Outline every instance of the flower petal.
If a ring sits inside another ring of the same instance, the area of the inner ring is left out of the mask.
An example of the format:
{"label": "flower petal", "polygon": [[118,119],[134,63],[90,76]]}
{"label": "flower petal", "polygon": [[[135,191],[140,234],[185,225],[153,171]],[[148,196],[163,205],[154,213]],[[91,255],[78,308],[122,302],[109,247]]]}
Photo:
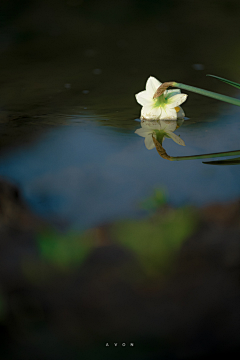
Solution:
{"label": "flower petal", "polygon": [[158,88],[162,83],[159,81],[154,77],[150,76],[147,81],[146,86],[146,90],[148,94],[152,99],[153,97],[153,96]]}
{"label": "flower petal", "polygon": [[164,120],[177,120],[177,113],[175,109],[173,108],[171,108],[167,106],[166,105],[163,109],[162,107],[161,118],[159,119]]}
{"label": "flower petal", "polygon": [[175,131],[177,127],[177,120],[160,120],[161,128],[162,130],[167,131]]}
{"label": "flower petal", "polygon": [[142,137],[146,137],[151,131],[152,133],[152,130],[148,130],[144,128],[140,128],[136,130],[135,133],[140,136]]}
{"label": "flower petal", "polygon": [[179,119],[183,119],[185,116],[185,114],[182,108],[179,106],[180,109],[177,113],[177,118]]}
{"label": "flower petal", "polygon": [[169,108],[174,108],[180,105],[185,101],[186,101],[187,97],[187,95],[185,94],[179,94],[175,95],[171,97],[167,100],[167,106],[171,107]]}
{"label": "flower petal", "polygon": [[146,121],[142,120],[141,123],[142,128],[144,128],[146,132],[148,131],[161,130],[160,121],[161,120],[150,120]]}
{"label": "flower petal", "polygon": [[162,109],[161,107],[155,107],[155,108],[147,106],[143,106],[141,112],[141,119],[144,120],[156,120],[160,119],[161,115]]}
{"label": "flower petal", "polygon": [[170,131],[166,131],[167,135],[175,142],[179,145],[185,146],[185,142],[178,136],[174,133]]}
{"label": "flower petal", "polygon": [[177,129],[183,124],[185,120],[183,119],[177,119]]}
{"label": "flower petal", "polygon": [[153,149],[155,146],[155,145],[152,138],[152,134],[149,134],[145,139],[144,141],[145,143],[146,148],[149,150]]}
{"label": "flower petal", "polygon": [[179,94],[181,94],[181,90],[179,89],[172,89],[170,90],[166,90],[164,93],[165,100],[166,99],[168,99],[173,96]]}
{"label": "flower petal", "polygon": [[137,94],[135,96],[138,103],[143,106],[147,105],[150,106],[152,102],[152,100],[149,96],[146,90],[145,90],[141,92],[140,92]]}

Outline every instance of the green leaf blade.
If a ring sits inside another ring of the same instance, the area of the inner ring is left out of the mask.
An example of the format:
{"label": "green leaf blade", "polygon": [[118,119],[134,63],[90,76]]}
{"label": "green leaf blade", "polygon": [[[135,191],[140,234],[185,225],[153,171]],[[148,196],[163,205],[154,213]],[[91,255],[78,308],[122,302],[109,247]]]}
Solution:
{"label": "green leaf blade", "polygon": [[240,157],[235,158],[229,159],[215,161],[203,162],[203,164],[216,165],[240,165]]}
{"label": "green leaf blade", "polygon": [[217,79],[222,81],[223,82],[227,83],[227,84],[237,88],[240,89],[240,84],[226,79],[224,78],[223,78],[213,75],[208,74],[206,75]]}

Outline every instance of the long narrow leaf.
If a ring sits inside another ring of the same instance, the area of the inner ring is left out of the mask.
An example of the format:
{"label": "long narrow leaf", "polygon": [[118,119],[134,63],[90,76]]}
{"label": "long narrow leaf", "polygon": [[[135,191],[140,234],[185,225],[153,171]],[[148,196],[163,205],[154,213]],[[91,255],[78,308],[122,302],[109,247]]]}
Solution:
{"label": "long narrow leaf", "polygon": [[215,78],[224,82],[239,89],[240,89],[240,84],[226,79],[213,75],[208,74],[207,76],[209,76]]}
{"label": "long narrow leaf", "polygon": [[237,158],[229,159],[215,161],[203,162],[204,164],[215,165],[240,165],[240,157]]}
{"label": "long narrow leaf", "polygon": [[[187,156],[177,157],[173,157],[166,155],[170,158],[167,160],[175,161],[190,160],[203,159],[220,157],[224,157],[231,156],[240,155],[240,150],[236,150],[234,151],[222,152],[216,153],[204,154]],[[237,159],[239,158],[235,158],[233,159]]]}

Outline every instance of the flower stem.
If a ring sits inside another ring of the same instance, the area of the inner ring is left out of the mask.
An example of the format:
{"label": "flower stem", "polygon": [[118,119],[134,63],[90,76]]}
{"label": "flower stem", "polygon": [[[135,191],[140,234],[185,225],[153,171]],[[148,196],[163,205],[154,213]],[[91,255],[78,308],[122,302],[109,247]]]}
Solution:
{"label": "flower stem", "polygon": [[196,87],[191,86],[175,82],[173,82],[172,81],[171,86],[178,87],[178,88],[186,90],[197,93],[198,94],[216,99],[222,101],[235,105],[240,106],[240,100],[238,99],[223,95],[206,90],[201,89]]}

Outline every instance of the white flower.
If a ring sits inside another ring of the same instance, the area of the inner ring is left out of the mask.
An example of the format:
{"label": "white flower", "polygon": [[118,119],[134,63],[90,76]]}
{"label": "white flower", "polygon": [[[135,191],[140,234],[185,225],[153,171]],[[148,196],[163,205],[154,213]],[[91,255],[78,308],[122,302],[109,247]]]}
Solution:
{"label": "white flower", "polygon": [[138,103],[143,106],[141,112],[141,120],[175,120],[179,118],[183,118],[185,115],[183,111],[179,105],[183,103],[187,98],[187,94],[182,94],[179,89],[167,90],[160,96],[157,98],[153,98],[154,94],[161,84],[156,78],[150,76],[147,81],[146,86],[146,90],[142,91],[135,95]]}
{"label": "white flower", "polygon": [[144,142],[147,149],[149,150],[154,149],[155,145],[152,138],[153,136],[162,144],[163,140],[167,137],[168,138],[170,138],[178,144],[184,146],[185,146],[185,144],[183,140],[173,132],[179,127],[180,126],[181,126],[184,120],[158,120],[156,121],[141,121],[141,128],[138,129],[134,132],[140,136],[145,138]]}

